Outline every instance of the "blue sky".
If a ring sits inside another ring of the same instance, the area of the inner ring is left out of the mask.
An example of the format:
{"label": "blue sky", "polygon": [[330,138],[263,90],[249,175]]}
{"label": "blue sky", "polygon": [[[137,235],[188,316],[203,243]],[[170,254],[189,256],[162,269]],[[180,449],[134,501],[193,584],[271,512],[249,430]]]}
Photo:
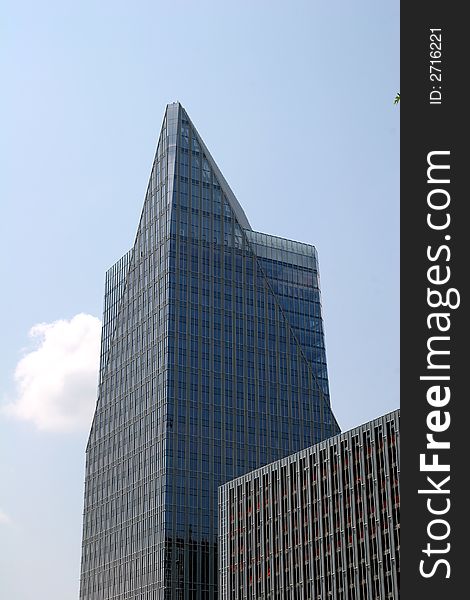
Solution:
{"label": "blue sky", "polygon": [[0,194],[3,212],[0,225],[2,342],[0,350],[0,596],[17,600],[70,600],[78,597],[85,444],[95,395],[95,369],[105,270],[132,246],[166,102],[181,100],[256,230],[315,244],[319,252],[332,406],[344,430],[399,406],[398,304],[399,294],[399,108],[392,103],[399,86],[399,2],[240,1],[236,3],[208,1],[54,1],[43,3],[19,0],[6,3],[1,35],[3,90],[0,100],[2,127]]}

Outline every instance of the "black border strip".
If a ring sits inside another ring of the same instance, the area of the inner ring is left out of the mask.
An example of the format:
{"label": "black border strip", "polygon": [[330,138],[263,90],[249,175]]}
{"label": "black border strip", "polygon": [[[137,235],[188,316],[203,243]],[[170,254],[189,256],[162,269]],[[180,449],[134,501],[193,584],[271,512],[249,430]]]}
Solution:
{"label": "black border strip", "polygon": [[[404,600],[422,598],[428,600],[466,597],[470,530],[467,515],[470,499],[465,488],[470,480],[470,469],[466,463],[469,455],[468,410],[469,399],[467,376],[470,372],[468,296],[470,222],[465,219],[470,202],[467,159],[470,155],[466,147],[470,120],[464,86],[467,76],[466,60],[470,35],[463,14],[464,4],[430,1],[420,3],[401,3],[401,16],[401,227],[401,428],[402,460],[401,487],[402,497],[401,596]],[[427,434],[434,434],[432,439],[451,444],[449,448],[427,449]],[[425,465],[437,461],[440,469],[448,465],[450,470],[425,471],[420,465],[420,454]],[[436,167],[428,171],[429,163],[450,166],[448,170]],[[452,305],[461,304],[454,308],[439,305],[441,297]],[[425,377],[449,377],[449,379],[419,379]],[[450,354],[433,354],[438,349]],[[431,317],[438,312],[442,317]]]}

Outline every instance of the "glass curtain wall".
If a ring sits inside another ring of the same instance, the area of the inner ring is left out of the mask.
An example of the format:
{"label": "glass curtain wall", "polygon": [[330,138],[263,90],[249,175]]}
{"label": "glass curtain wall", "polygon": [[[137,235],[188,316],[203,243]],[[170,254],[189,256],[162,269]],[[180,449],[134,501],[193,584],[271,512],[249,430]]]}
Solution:
{"label": "glass curtain wall", "polygon": [[222,483],[340,432],[330,408],[316,249],[312,246],[252,231],[246,216],[180,103],[167,107],[134,247],[107,273],[99,396],[87,450],[81,589],[80,600],[129,599],[217,598],[217,489]]}

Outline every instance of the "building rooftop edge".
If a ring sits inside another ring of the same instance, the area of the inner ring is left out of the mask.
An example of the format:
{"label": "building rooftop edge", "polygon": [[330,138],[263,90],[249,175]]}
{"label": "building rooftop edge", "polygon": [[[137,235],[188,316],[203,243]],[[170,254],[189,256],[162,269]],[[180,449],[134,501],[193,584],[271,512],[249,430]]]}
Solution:
{"label": "building rooftop edge", "polygon": [[282,458],[266,464],[228,481],[218,488],[219,495],[223,489],[238,485],[255,473],[261,473],[266,469],[270,470],[276,468],[277,465],[289,464],[297,456],[303,453],[308,452],[315,448],[323,448],[333,444],[335,440],[343,439],[349,435],[353,434],[356,430],[360,430],[366,426],[381,421],[398,416],[400,412],[400,407],[394,410],[374,418],[351,428],[338,434],[325,439],[313,445],[292,453]]}

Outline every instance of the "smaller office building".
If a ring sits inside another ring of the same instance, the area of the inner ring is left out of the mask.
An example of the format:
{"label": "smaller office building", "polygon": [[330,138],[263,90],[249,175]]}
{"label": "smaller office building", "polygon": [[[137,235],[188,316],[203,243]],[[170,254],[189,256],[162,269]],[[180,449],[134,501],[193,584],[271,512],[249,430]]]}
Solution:
{"label": "smaller office building", "polygon": [[304,600],[381,600],[399,598],[400,503],[399,488],[400,459],[399,448],[399,411],[395,411],[226,483],[219,488],[219,592],[221,600],[263,599]]}

